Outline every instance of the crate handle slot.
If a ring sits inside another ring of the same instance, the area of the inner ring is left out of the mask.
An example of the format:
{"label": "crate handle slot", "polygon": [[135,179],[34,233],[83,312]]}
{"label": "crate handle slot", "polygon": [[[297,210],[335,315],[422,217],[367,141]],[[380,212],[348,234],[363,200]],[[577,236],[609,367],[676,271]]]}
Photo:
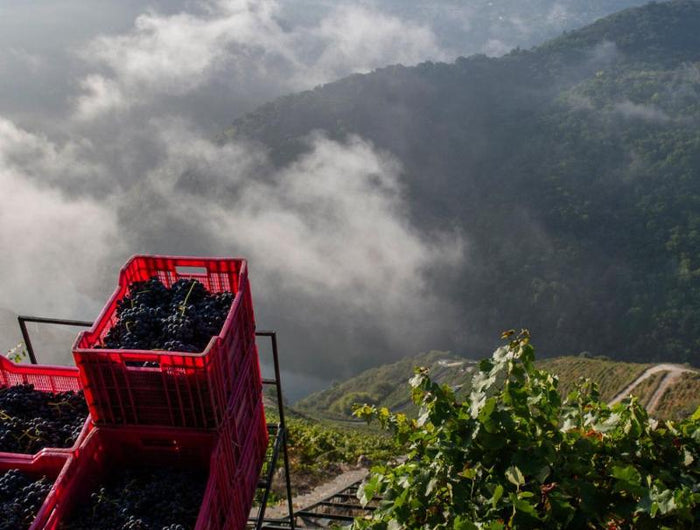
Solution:
{"label": "crate handle slot", "polygon": [[176,266],[175,269],[178,275],[185,276],[204,276],[208,274],[208,271],[206,267],[186,266]]}
{"label": "crate handle slot", "polygon": [[[138,371],[151,369],[151,370],[160,368],[160,364],[156,361],[146,361],[140,360],[142,361],[125,361],[124,364],[127,370],[132,371],[130,370]],[[159,365],[154,367],[151,363]],[[150,364],[144,364],[145,361]]]}
{"label": "crate handle slot", "polygon": [[[122,356],[121,361],[122,365],[128,370],[137,370],[152,369],[160,367],[162,364],[160,356],[156,354],[152,354],[151,352],[146,352],[146,355],[140,354],[129,355],[127,354]],[[144,362],[149,363],[144,366]]]}

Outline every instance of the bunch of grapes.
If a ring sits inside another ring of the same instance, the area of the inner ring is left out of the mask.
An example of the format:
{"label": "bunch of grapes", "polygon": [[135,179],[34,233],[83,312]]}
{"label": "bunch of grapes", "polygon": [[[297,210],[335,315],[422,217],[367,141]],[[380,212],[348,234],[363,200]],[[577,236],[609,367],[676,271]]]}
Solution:
{"label": "bunch of grapes", "polygon": [[82,391],[76,393],[71,391],[56,393],[38,391],[30,384],[22,384],[0,389],[0,451],[23,453],[34,453],[45,447],[71,447],[78,437],[88,415],[88,409]]}
{"label": "bunch of grapes", "polygon": [[211,293],[199,281],[192,279],[181,279],[168,288],[155,276],[147,281],[135,282],[130,286],[129,293],[118,302],[116,311],[117,321],[104,338],[104,347],[114,349],[164,350],[170,351],[199,352],[204,351],[212,336],[219,334],[235,296],[232,292]]}
{"label": "bunch of grapes", "polygon": [[196,522],[204,493],[207,478],[206,474],[182,470],[145,468],[141,469],[127,468],[117,476],[113,475],[92,494],[87,502],[81,504],[67,521],[60,526],[60,530],[93,530],[97,528],[107,528],[117,530],[184,530],[193,528]]}
{"label": "bunch of grapes", "polygon": [[18,470],[12,469],[0,474],[0,530],[20,530],[27,529],[32,523],[44,500],[52,487],[52,481],[44,477],[34,479]]}

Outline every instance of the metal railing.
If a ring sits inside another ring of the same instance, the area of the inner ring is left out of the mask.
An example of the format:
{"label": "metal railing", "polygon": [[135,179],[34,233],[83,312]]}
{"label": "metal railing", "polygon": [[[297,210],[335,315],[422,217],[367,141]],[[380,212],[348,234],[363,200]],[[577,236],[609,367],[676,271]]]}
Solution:
{"label": "metal railing", "polygon": [[[270,339],[272,348],[274,372],[274,379],[267,378],[262,380],[263,385],[274,386],[276,391],[279,420],[278,425],[268,425],[268,430],[274,434],[270,459],[258,484],[258,488],[263,492],[257,516],[252,519],[257,530],[273,527],[265,526],[274,522],[265,519],[265,513],[273,479],[281,449],[284,463],[288,511],[287,524],[282,528],[295,529],[295,518],[293,514],[293,504],[289,466],[287,429],[285,419],[279,362],[277,335],[275,330],[262,330],[255,333],[256,337],[266,337]],[[34,323],[80,327],[91,327],[94,322],[76,320],[19,315],[18,321],[29,359],[32,364],[38,364],[37,359],[26,324],[30,322]]]}

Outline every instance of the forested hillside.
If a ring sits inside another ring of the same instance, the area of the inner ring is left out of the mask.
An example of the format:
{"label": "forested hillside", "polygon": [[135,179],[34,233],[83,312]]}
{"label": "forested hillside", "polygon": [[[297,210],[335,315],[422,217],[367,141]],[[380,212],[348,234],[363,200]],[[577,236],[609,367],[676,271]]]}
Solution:
{"label": "forested hillside", "polygon": [[267,145],[276,161],[287,162],[307,149],[306,134],[320,129],[336,140],[359,134],[402,162],[412,222],[425,233],[458,227],[468,242],[466,265],[460,277],[437,293],[458,306],[464,326],[456,350],[479,354],[491,350],[493,339],[504,327],[529,327],[538,338],[539,350],[544,356],[588,352],[624,359],[700,363],[697,352],[700,347],[700,35],[700,2],[683,0],[629,9],[530,50],[516,50],[500,59],[474,55],[451,64],[425,63],[415,67],[391,66],[366,75],[356,75],[316,89],[280,99],[235,122],[226,135],[230,138],[249,138]]}

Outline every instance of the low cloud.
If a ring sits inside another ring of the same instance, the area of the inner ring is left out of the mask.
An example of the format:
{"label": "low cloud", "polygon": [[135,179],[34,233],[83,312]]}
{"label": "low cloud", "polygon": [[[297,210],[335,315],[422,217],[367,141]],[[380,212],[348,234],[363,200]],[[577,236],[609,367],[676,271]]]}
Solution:
{"label": "low cloud", "polygon": [[580,111],[583,110],[587,111],[591,111],[595,109],[595,106],[591,98],[573,91],[570,92],[563,95],[563,100],[571,109]]}
{"label": "low cloud", "polygon": [[489,39],[482,48],[482,52],[486,55],[490,57],[496,57],[501,56],[509,52],[513,47],[505,42],[501,40],[497,39]]}
{"label": "low cloud", "polygon": [[615,42],[604,40],[593,47],[589,54],[589,57],[585,65],[587,68],[606,68],[613,64],[616,60],[620,58],[620,51]]}
{"label": "low cloud", "polygon": [[183,96],[200,88],[225,72],[230,90],[245,90],[268,83],[274,84],[278,93],[308,88],[354,72],[363,72],[392,63],[414,64],[427,59],[448,59],[447,53],[439,47],[431,30],[415,22],[405,21],[369,7],[342,5],[311,26],[298,24],[288,27],[280,19],[282,5],[276,0],[216,0],[196,4],[197,11],[166,15],[150,12],[140,15],[131,31],[125,34],[101,36],[93,40],[81,53],[82,58],[98,71],[87,76],[81,82],[82,93],[76,98],[76,115],[81,119],[94,119],[107,112],[124,110],[148,103],[158,98]]}
{"label": "low cloud", "polygon": [[[284,264],[281,268],[274,266],[267,272],[274,274],[285,289],[295,290],[310,296],[335,293],[345,306],[364,310],[371,307],[379,316],[406,315],[414,300],[426,290],[425,275],[433,265],[459,264],[462,251],[461,242],[455,237],[432,241],[415,231],[408,222],[407,208],[400,184],[400,164],[390,155],[376,151],[370,143],[355,136],[343,145],[319,135],[309,138],[310,152],[275,175],[271,183],[251,185],[241,197],[239,207],[234,209],[229,232],[245,247],[252,249],[254,258],[266,267],[265,262]],[[244,226],[243,230],[234,231],[236,226]]]}
{"label": "low cloud", "polygon": [[[237,110],[221,113],[233,101],[252,102],[389,64],[449,58],[426,25],[380,11],[371,5],[330,4],[321,16],[291,23],[283,18],[281,1],[214,0],[189,3],[186,11],[148,11],[139,15],[130,30],[93,37],[79,50],[80,74],[73,80],[67,119],[40,134],[5,117],[0,120],[0,183],[14,202],[2,212],[2,243],[14,251],[0,259],[4,281],[2,305],[16,311],[91,319],[113,288],[119,266],[133,253],[152,253],[247,256],[249,260],[259,321],[282,332],[290,364],[307,373],[339,376],[387,359],[435,347],[443,331],[454,324],[454,309],[431,294],[439,270],[459,268],[464,244],[459,234],[423,234],[411,225],[401,182],[401,163],[357,136],[339,144],[318,133],[308,139],[308,153],[280,168],[271,163],[263,146],[238,142],[221,145],[215,141],[206,109],[210,106],[217,119],[233,119]],[[50,285],[34,290],[35,277],[49,277],[55,269]]]}
{"label": "low cloud", "polygon": [[[459,234],[421,234],[410,225],[401,182],[401,166],[397,160],[356,136],[343,143],[335,142],[319,133],[308,138],[308,152],[286,167],[274,170],[264,153],[249,145],[231,144],[220,146],[192,133],[183,122],[159,123],[160,140],[169,155],[120,201],[119,216],[123,224],[138,224],[139,244],[160,245],[163,251],[189,250],[201,243],[204,253],[218,252],[246,256],[250,259],[254,291],[264,321],[285,331],[293,348],[294,365],[329,374],[340,370],[350,374],[368,353],[390,357],[431,347],[442,329],[456,324],[454,307],[430,294],[439,270],[460,268],[464,253],[464,242]],[[308,348],[315,353],[321,348],[334,350],[334,356],[319,366]],[[371,330],[381,339],[371,346],[355,336],[361,329],[368,338]],[[148,201],[148,210],[143,209],[142,198]],[[311,329],[323,330],[314,337]]]}
{"label": "low cloud", "polygon": [[20,47],[14,47],[6,50],[0,58],[0,73],[11,75],[16,75],[20,74],[33,76],[41,71],[47,65],[44,57],[39,54],[30,52],[24,48]]}
{"label": "low cloud", "polygon": [[547,23],[553,26],[557,27],[564,26],[571,15],[570,15],[566,6],[561,3],[555,2],[551,7],[546,15],[546,19]]}
{"label": "low cloud", "polygon": [[94,182],[110,178],[107,170],[100,161],[91,158],[94,152],[90,141],[82,137],[67,140],[60,144],[50,140],[47,136],[23,130],[11,121],[0,116],[0,161],[3,173],[16,175],[15,177],[29,180],[40,186],[52,186],[65,190],[73,190],[79,195],[81,185],[88,189]]}
{"label": "low cloud", "polygon": [[[140,160],[141,178],[119,178],[123,167],[117,156],[107,156],[98,143],[69,141],[60,144],[20,128],[6,119],[0,120],[0,185],[13,200],[0,212],[2,248],[13,249],[0,258],[2,305],[16,311],[68,317],[93,318],[113,287],[119,265],[133,252],[244,256],[250,259],[252,284],[260,323],[279,329],[287,338],[287,358],[297,369],[320,375],[349,374],[382,358],[387,360],[433,347],[457,324],[455,307],[433,295],[433,286],[442,281],[438,271],[460,269],[464,254],[464,241],[458,233],[423,234],[410,224],[398,160],[357,136],[339,144],[318,132],[307,139],[308,152],[286,166],[275,168],[262,147],[243,143],[217,144],[182,118],[158,118],[141,124],[151,158]],[[318,354],[330,351],[334,353],[319,365]]]}
{"label": "low cloud", "polygon": [[664,111],[654,106],[635,103],[631,101],[628,100],[618,103],[614,107],[614,112],[631,119],[639,119],[645,121],[661,123],[670,121],[671,119]]}
{"label": "low cloud", "polygon": [[[6,120],[0,118],[0,187],[3,191],[3,206],[0,210],[0,291],[2,295],[2,305],[19,312],[35,312],[47,315],[69,316],[85,314],[86,308],[95,310],[95,291],[98,280],[98,272],[105,266],[105,260],[116,248],[118,231],[115,215],[107,208],[89,199],[74,199],[67,197],[49,182],[59,179],[70,165],[80,172],[81,162],[75,158],[72,147],[62,149],[46,139],[22,130]],[[41,171],[47,182],[38,181],[35,171]]]}

